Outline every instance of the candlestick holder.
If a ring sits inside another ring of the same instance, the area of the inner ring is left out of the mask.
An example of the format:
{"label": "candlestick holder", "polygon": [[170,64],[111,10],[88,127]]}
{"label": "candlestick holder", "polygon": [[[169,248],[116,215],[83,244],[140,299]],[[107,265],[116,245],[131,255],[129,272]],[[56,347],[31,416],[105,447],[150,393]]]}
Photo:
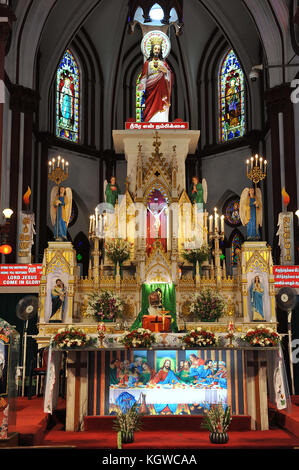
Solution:
{"label": "candlestick holder", "polygon": [[[214,208],[214,216],[210,214],[209,221],[209,239],[210,241],[214,240],[214,255],[215,261],[216,279],[219,281],[221,278],[221,259],[222,251],[220,248],[220,240],[224,240],[224,214],[220,218],[218,213],[217,208]],[[219,219],[220,221],[220,227],[219,224]]]}
{"label": "candlestick holder", "polygon": [[257,153],[254,158],[253,155],[251,158],[246,160],[246,164],[247,178],[249,179],[257,186],[258,183],[266,178],[267,168],[267,160],[264,160],[263,157],[258,157]]}

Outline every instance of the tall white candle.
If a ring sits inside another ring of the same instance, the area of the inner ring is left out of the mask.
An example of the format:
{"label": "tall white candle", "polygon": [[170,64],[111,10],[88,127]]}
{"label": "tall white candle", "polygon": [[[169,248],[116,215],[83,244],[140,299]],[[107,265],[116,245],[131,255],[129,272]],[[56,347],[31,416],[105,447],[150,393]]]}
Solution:
{"label": "tall white candle", "polygon": [[252,156],[251,158],[251,170],[253,166],[253,164],[254,159]]}
{"label": "tall white candle", "polygon": [[209,218],[209,232],[212,232],[213,230],[213,215],[210,215]]}
{"label": "tall white candle", "polygon": [[60,162],[61,158],[62,157],[58,156],[58,167],[60,167]]}
{"label": "tall white candle", "polygon": [[92,214],[90,217],[89,230],[89,234],[91,232],[92,226]]}
{"label": "tall white candle", "polygon": [[224,215],[221,215],[221,231],[223,234],[224,230]]}

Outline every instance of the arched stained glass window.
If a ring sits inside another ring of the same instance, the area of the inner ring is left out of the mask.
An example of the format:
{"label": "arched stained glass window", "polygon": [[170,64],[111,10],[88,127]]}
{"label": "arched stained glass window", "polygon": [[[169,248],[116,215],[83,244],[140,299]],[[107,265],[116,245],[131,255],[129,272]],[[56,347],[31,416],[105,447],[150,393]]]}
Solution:
{"label": "arched stained glass window", "polygon": [[231,263],[233,266],[237,265],[238,261],[238,254],[240,253],[242,245],[244,241],[244,239],[242,235],[239,231],[236,231],[232,238],[231,245]]}
{"label": "arched stained glass window", "polygon": [[66,50],[62,58],[58,67],[56,77],[57,81],[56,88],[56,136],[76,143],[79,141],[79,117],[80,95],[80,77],[78,65],[73,55],[70,50]]}
{"label": "arched stained glass window", "polygon": [[233,50],[230,50],[225,56],[220,68],[219,81],[220,116],[220,138],[221,142],[225,142],[235,138],[243,136],[245,132],[245,101],[244,74],[238,60]]}
{"label": "arched stained glass window", "polygon": [[143,110],[145,105],[144,100],[144,91],[142,91],[138,90],[138,86],[140,82],[141,74],[142,73],[140,73],[137,78],[136,85],[136,122],[142,122],[143,120]]}

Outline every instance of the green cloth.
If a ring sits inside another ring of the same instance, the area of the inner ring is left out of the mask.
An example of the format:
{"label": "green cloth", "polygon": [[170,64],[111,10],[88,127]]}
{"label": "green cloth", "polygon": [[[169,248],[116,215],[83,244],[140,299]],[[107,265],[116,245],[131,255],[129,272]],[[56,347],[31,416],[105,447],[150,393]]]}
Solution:
{"label": "green cloth", "polygon": [[110,366],[109,376],[110,374],[110,385],[115,385],[119,383],[119,380],[117,378],[117,369],[115,368],[111,368]]}
{"label": "green cloth", "polygon": [[176,375],[178,375],[181,381],[182,382],[188,384],[193,383],[194,379],[194,377],[190,377],[190,373],[188,371],[182,370]]}
{"label": "green cloth", "polygon": [[[110,184],[112,183],[108,183],[106,187],[105,193],[106,197],[106,202],[112,204],[114,207],[118,198],[119,193],[120,195],[120,190],[118,185],[117,184],[113,185]],[[118,189],[112,191],[111,188],[111,186],[114,186]]]}
{"label": "green cloth", "polygon": [[162,304],[164,309],[170,312],[166,315],[171,315],[171,331],[177,332],[178,330],[176,319],[176,304],[175,287],[173,283],[168,284],[158,283],[152,284],[142,284],[142,300],[141,311],[132,325],[131,330],[143,327],[142,326],[142,319],[144,315],[148,315],[149,302],[148,299],[149,294],[154,291],[158,288],[160,288],[162,292]]}

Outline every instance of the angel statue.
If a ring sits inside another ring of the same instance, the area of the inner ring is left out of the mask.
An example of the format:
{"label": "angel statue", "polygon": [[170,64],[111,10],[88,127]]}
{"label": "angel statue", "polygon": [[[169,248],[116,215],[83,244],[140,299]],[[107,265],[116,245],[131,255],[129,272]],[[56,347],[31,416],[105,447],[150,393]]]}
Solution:
{"label": "angel statue", "polygon": [[240,209],[239,209],[242,225],[247,226],[247,240],[259,240],[259,229],[262,225],[262,196],[260,188],[255,189],[252,187],[250,188],[245,188],[242,193],[240,199]]}
{"label": "angel statue", "polygon": [[195,204],[200,204],[202,205],[197,207],[203,210],[207,200],[207,183],[205,177],[200,184],[199,179],[197,176],[193,176],[191,185],[190,185],[188,194],[192,204],[197,203]]}
{"label": "angel statue", "polygon": [[104,194],[105,202],[112,205],[114,207],[120,193],[120,189],[117,183],[116,184],[116,179],[113,175],[112,177],[111,175],[110,182],[109,184],[105,179],[104,186]]}
{"label": "angel statue", "polygon": [[67,240],[67,229],[71,214],[72,206],[72,191],[70,188],[66,188],[62,186],[57,190],[57,187],[54,186],[51,192],[50,207],[51,222],[54,226],[54,235],[56,240]]}

